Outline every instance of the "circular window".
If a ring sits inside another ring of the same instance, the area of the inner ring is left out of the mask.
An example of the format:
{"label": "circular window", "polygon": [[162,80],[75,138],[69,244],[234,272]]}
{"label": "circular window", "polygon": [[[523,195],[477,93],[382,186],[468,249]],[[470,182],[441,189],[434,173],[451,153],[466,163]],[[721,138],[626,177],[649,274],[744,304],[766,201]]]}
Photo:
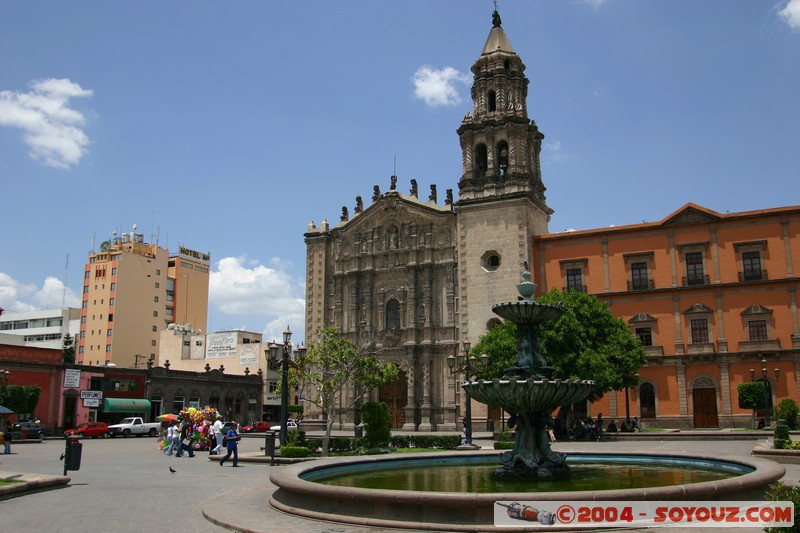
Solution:
{"label": "circular window", "polygon": [[491,250],[484,253],[481,258],[481,265],[484,270],[489,271],[494,271],[498,269],[501,263],[501,257],[495,250]]}

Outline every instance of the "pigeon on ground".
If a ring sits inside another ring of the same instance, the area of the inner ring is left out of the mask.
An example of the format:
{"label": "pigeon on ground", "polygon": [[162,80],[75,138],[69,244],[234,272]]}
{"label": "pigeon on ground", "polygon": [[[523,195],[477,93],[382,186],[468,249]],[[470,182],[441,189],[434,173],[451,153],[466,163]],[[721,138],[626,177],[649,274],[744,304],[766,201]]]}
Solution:
{"label": "pigeon on ground", "polygon": [[169,471],[173,474],[176,473],[176,470],[171,467],[169,467]]}
{"label": "pigeon on ground", "polygon": [[65,457],[65,455],[63,452],[60,456],[60,460],[62,460],[63,461]]}

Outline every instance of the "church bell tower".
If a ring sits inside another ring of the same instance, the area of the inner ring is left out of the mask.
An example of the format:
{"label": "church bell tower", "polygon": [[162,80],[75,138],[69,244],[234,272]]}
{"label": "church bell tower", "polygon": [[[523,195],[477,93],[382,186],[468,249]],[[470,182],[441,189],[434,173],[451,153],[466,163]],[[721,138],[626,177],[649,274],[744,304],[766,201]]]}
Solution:
{"label": "church bell tower", "polygon": [[462,152],[462,173],[459,183],[459,199],[455,206],[458,219],[458,259],[460,298],[459,329],[460,341],[476,342],[496,318],[490,311],[493,304],[513,300],[523,263],[527,261],[532,265],[532,235],[548,233],[547,223],[553,211],[546,205],[540,165],[540,151],[544,137],[533,120],[529,119],[527,109],[528,80],[525,76],[525,64],[513,49],[503,29],[498,11],[493,12],[491,30],[481,53],[471,69],[474,76],[472,88],[473,111],[465,116],[458,130]]}

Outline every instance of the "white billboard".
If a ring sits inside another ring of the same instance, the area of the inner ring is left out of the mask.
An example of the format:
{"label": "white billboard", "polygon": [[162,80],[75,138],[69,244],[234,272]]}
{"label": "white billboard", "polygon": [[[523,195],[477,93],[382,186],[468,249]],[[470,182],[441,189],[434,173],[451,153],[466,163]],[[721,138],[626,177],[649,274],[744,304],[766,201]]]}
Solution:
{"label": "white billboard", "polygon": [[239,351],[240,358],[239,365],[246,366],[258,366],[261,344],[242,344]]}
{"label": "white billboard", "polygon": [[237,334],[230,332],[224,332],[222,333],[216,333],[208,334],[206,344],[206,359],[223,359],[236,357],[237,353]]}

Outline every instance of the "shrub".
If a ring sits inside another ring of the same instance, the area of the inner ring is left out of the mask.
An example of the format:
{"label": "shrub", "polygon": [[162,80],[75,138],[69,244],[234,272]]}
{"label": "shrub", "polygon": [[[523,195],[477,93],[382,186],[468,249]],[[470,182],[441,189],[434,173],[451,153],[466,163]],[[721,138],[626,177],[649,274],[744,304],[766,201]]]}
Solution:
{"label": "shrub", "polygon": [[497,441],[502,441],[506,442],[510,441],[514,441],[514,431],[510,430],[505,430],[507,431],[497,433],[495,437],[496,442]]}
{"label": "shrub", "polygon": [[389,443],[391,447],[398,448],[411,448],[411,437],[407,435],[395,435],[391,437]]}
{"label": "shrub", "polygon": [[281,447],[280,451],[281,457],[290,458],[301,458],[310,456],[309,448],[304,446],[292,446],[287,444]]}
{"label": "shrub", "polygon": [[792,501],[795,507],[794,520],[794,525],[790,528],[784,528],[770,527],[764,529],[768,533],[776,533],[780,531],[789,531],[800,532],[800,515],[797,511],[800,505],[800,487],[793,485],[788,485],[779,481],[769,485],[765,497],[771,501]]}
{"label": "shrub", "polygon": [[286,440],[286,444],[294,446],[306,446],[305,431],[297,429],[298,430],[287,431]]}
{"label": "shrub", "polygon": [[494,449],[497,450],[509,450],[514,448],[514,442],[510,441],[495,441],[494,444]]}
{"label": "shrub", "polygon": [[798,428],[798,414],[800,411],[796,402],[790,398],[786,398],[779,403],[779,404],[775,409],[775,417],[779,419],[785,419],[789,428],[793,430]]}
{"label": "shrub", "polygon": [[361,407],[361,415],[363,423],[366,425],[366,433],[364,437],[364,446],[368,448],[383,448],[388,446],[391,438],[391,433],[390,420],[388,406],[383,402],[366,402]]}
{"label": "shrub", "polygon": [[774,434],[774,442],[773,444],[776,449],[783,449],[792,447],[791,439],[788,426],[783,425],[779,425],[775,427]]}

